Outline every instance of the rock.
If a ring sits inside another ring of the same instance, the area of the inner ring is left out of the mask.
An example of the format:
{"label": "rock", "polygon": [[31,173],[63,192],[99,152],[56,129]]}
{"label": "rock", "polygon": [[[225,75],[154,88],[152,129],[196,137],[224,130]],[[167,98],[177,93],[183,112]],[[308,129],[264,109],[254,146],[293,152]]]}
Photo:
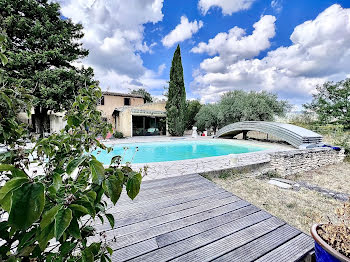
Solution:
{"label": "rock", "polygon": [[280,188],[289,189],[293,187],[289,184],[282,182],[281,182],[277,180],[272,179],[267,183],[280,187]]}

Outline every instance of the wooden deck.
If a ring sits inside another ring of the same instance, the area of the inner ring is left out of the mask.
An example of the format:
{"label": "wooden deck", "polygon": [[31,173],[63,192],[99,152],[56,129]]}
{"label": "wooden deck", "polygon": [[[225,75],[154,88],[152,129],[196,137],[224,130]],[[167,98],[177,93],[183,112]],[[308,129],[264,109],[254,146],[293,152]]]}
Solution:
{"label": "wooden deck", "polygon": [[113,261],[188,261],[296,261],[301,259],[313,249],[313,241],[310,237],[279,219],[222,189],[213,183],[198,175],[187,175],[176,177],[142,182],[141,193],[132,201],[123,195],[117,205],[109,210],[116,219],[115,228],[111,229],[108,223],[97,225],[99,232],[105,231],[105,236],[111,247],[115,250],[112,256]]}

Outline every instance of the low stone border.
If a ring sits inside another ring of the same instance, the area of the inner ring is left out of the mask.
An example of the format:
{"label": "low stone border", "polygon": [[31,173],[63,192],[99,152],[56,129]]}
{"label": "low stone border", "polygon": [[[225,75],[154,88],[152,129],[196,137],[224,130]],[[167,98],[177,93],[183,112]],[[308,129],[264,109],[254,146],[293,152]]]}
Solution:
{"label": "low stone border", "polygon": [[272,172],[276,172],[282,177],[286,177],[293,174],[314,169],[319,167],[342,162],[345,157],[344,150],[336,151],[330,148],[314,148],[302,150],[288,150],[284,151],[278,150],[268,150],[250,153],[232,155],[175,161],[162,162],[143,164],[133,164],[132,169],[143,169],[146,165],[147,169],[147,174],[144,179],[148,180],[195,173],[202,174],[217,174],[230,171],[247,172],[252,172],[258,175],[263,173]]}

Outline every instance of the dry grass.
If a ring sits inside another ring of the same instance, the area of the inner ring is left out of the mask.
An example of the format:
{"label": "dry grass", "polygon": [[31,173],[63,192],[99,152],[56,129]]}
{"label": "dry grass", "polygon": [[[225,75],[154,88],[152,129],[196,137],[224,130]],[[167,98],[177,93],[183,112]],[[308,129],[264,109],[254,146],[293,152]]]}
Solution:
{"label": "dry grass", "polygon": [[305,232],[305,233],[310,234],[310,229],[311,225],[322,221],[326,221],[326,217],[322,216],[333,216],[335,207],[340,206],[342,202],[326,197],[319,193],[304,189],[297,191],[282,189],[267,183],[269,179],[250,178],[252,177],[244,177],[244,175],[230,175],[232,176],[211,177],[210,179],[217,184],[221,186],[228,191],[253,204],[262,209],[263,209]]}
{"label": "dry grass", "polygon": [[350,162],[344,162],[338,164],[320,168],[315,170],[301,173],[300,173],[288,178],[295,181],[303,181],[311,183],[319,186],[324,188],[344,193],[350,194]]}

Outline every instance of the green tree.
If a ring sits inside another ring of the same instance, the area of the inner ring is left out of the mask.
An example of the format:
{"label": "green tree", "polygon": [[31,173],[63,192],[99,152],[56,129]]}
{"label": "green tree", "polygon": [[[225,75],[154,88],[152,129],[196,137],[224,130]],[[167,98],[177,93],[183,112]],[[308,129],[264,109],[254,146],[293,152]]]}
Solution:
{"label": "green tree", "polygon": [[11,85],[20,85],[34,96],[33,104],[35,113],[35,124],[38,132],[41,134],[48,125],[48,110],[60,111],[69,109],[81,86],[92,84],[93,70],[90,68],[76,68],[72,63],[87,56],[89,51],[84,49],[79,41],[83,36],[81,24],[75,24],[70,20],[61,18],[59,4],[46,0],[2,0],[0,3],[0,28],[6,32],[7,38],[6,46],[8,59],[9,61],[5,67],[3,76],[5,81]]}
{"label": "green tree", "polygon": [[225,93],[216,104],[211,104],[203,106],[196,116],[196,124],[200,130],[207,128],[219,128],[232,123],[243,121],[272,121],[275,116],[282,116],[289,110],[290,106],[287,101],[282,100],[278,100],[277,96],[274,94],[266,92],[246,92],[242,90],[236,90]]}
{"label": "green tree", "polygon": [[306,109],[314,111],[317,115],[320,122],[325,123],[338,123],[344,125],[345,128],[350,128],[350,78],[342,81],[336,82],[327,82],[322,85],[318,85],[316,88],[316,92],[313,96],[313,101],[309,104],[305,104],[304,106]]}
{"label": "green tree", "polygon": [[168,99],[166,105],[167,115],[168,129],[169,133],[173,136],[182,136],[184,132],[185,128],[186,96],[184,81],[183,70],[181,56],[180,46],[178,45],[174,53],[172,64],[170,71],[170,78],[168,92]]}
{"label": "green tree", "polygon": [[[27,128],[25,124],[21,123],[18,119],[18,113],[21,111],[25,111],[29,112],[31,108],[31,103],[32,97],[28,94],[26,89],[14,85],[10,86],[6,83],[2,82],[4,80],[0,78],[0,144],[5,144],[11,149],[16,148],[17,145],[21,143],[18,141],[27,135]],[[6,37],[4,34],[0,34],[0,56],[3,67],[7,64],[8,60],[5,54],[5,48],[4,44],[6,41]],[[3,73],[3,68],[0,68],[0,73]],[[15,158],[15,155],[11,157]]]}
{"label": "green tree", "polygon": [[202,106],[198,100],[194,100],[190,101],[187,101],[186,104],[186,112],[185,117],[186,129],[190,129],[194,126],[196,121],[195,118],[195,117],[201,108]]}
{"label": "green tree", "polygon": [[195,118],[196,123],[195,124],[197,127],[199,131],[203,131],[207,129],[213,128],[214,131],[218,128],[220,123],[219,120],[218,116],[219,112],[220,109],[218,104],[208,104],[202,106],[199,111],[196,115]]}
{"label": "green tree", "polygon": [[[37,142],[33,150],[29,152],[23,148],[19,141],[15,141],[17,134],[11,139],[6,139],[13,135],[11,130],[5,130],[5,143],[8,148],[8,152],[0,154],[0,175],[6,182],[0,189],[0,261],[107,261],[111,261],[109,256],[113,251],[108,246],[103,238],[99,242],[88,243],[87,238],[97,233],[91,222],[96,218],[100,219],[103,224],[105,220],[114,228],[114,216],[107,211],[112,204],[116,204],[124,187],[129,197],[133,199],[138,194],[142,177],[140,173],[135,172],[128,166],[121,166],[119,155],[113,158],[107,169],[90,153],[97,148],[101,148],[111,152],[112,148],[107,148],[95,138],[100,133],[105,136],[112,128],[109,124],[101,122],[101,112],[96,109],[97,101],[101,98],[102,92],[97,86],[81,87],[72,106],[67,113],[67,126],[58,134],[54,134]],[[27,168],[32,158],[43,169],[34,176],[27,173]],[[16,112],[18,103],[9,104],[8,109]],[[0,103],[6,104],[7,97],[0,95]],[[13,119],[13,113],[3,116],[9,119]],[[48,248],[51,239],[56,239],[53,245]]]}
{"label": "green tree", "polygon": [[287,111],[290,107],[287,101],[282,100],[278,100],[277,96],[274,94],[266,92],[246,92],[242,90],[237,90],[226,93],[222,96],[219,102],[219,106],[220,108],[219,113],[220,125],[223,126],[232,123],[242,121],[272,121],[276,115],[279,116],[283,116]]}
{"label": "green tree", "polygon": [[135,89],[130,92],[130,94],[140,95],[144,98],[144,102],[147,103],[152,103],[153,101],[153,99],[150,93],[143,88],[138,88],[140,89]]}

